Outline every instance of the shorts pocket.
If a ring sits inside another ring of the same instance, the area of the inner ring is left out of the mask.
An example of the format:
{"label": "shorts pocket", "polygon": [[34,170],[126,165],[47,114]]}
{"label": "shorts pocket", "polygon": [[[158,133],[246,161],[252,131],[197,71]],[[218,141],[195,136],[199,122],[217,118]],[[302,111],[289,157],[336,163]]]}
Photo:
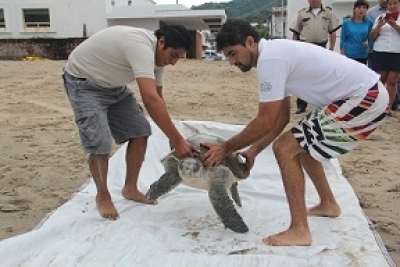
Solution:
{"label": "shorts pocket", "polygon": [[98,115],[95,111],[83,111],[76,114],[76,123],[79,129],[79,133],[84,147],[89,147],[98,146],[101,142],[101,128],[100,121]]}

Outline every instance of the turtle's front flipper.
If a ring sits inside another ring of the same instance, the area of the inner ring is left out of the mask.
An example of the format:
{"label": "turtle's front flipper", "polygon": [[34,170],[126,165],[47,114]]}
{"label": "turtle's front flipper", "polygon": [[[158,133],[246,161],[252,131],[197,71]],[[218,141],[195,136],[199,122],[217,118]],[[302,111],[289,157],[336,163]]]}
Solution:
{"label": "turtle's front flipper", "polygon": [[212,205],[214,209],[222,221],[225,226],[235,232],[242,233],[248,232],[249,229],[238,212],[236,210],[231,199],[228,194],[225,186],[225,182],[227,170],[221,170],[221,167],[215,167],[214,171],[210,171],[211,186],[209,192],[209,197]]}
{"label": "turtle's front flipper", "polygon": [[178,164],[176,159],[172,158],[171,158],[164,159],[168,161],[165,165],[168,166],[167,170],[157,181],[153,182],[150,186],[150,188],[146,194],[146,199],[149,200],[156,200],[161,196],[167,193],[173,189],[178,185],[179,185],[182,180],[179,175],[177,168]]}
{"label": "turtle's front flipper", "polygon": [[232,197],[236,204],[240,207],[242,207],[242,205],[240,197],[238,190],[238,183],[236,182],[234,183],[233,183],[230,189]]}
{"label": "turtle's front flipper", "polygon": [[164,174],[163,174],[159,179],[152,184],[151,183],[150,188],[146,194],[146,199],[149,200],[156,200],[161,196],[167,193],[176,187],[182,180],[177,173],[172,173],[168,172]]}

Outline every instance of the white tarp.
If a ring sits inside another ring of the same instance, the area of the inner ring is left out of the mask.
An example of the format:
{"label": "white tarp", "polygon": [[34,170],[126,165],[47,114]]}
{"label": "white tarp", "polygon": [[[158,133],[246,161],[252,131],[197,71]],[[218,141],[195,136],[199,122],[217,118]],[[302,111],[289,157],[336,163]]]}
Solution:
{"label": "white tarp", "polygon": [[[181,185],[160,199],[157,206],[145,205],[126,200],[119,194],[124,182],[125,170],[125,145],[111,158],[109,172],[109,187],[121,218],[116,221],[105,220],[100,217],[94,203],[95,187],[92,180],[68,202],[56,210],[40,227],[25,234],[4,240],[0,242],[0,266],[93,266],[98,267],[105,266],[176,267],[185,266],[192,267],[269,266],[273,267],[328,266],[360,266],[364,267],[389,266],[378,245],[351,187],[342,175],[338,160],[333,160],[324,166],[333,191],[342,209],[342,215],[338,218],[308,217],[313,237],[313,244],[308,247],[273,247],[264,245],[261,240],[269,235],[285,230],[289,224],[289,210],[282,184],[280,173],[271,149],[267,148],[259,156],[249,178],[239,184],[243,207],[238,210],[251,230],[245,234],[238,234],[224,228],[209,202],[207,192]],[[168,141],[158,128],[153,125],[153,135],[149,138],[148,149],[143,167],[140,174],[139,187],[145,193],[150,184],[164,172],[163,168],[159,160],[169,152]],[[243,126],[209,122],[182,121],[176,123],[180,131],[187,137],[197,132],[206,133],[228,138],[238,132]],[[306,202],[310,206],[318,203],[317,193],[308,178],[306,188],[307,193]]]}

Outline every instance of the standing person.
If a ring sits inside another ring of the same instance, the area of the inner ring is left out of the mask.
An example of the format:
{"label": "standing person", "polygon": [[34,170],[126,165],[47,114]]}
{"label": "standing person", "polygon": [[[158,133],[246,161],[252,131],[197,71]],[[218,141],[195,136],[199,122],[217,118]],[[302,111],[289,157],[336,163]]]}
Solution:
{"label": "standing person", "polygon": [[[387,0],[379,0],[377,5],[369,9],[366,14],[368,18],[370,18],[374,23],[376,19],[376,18],[386,13],[387,4]],[[370,59],[373,52],[373,43],[375,43],[371,40],[369,40],[369,59]],[[370,62],[367,63],[370,65]]]}
{"label": "standing person", "polygon": [[[389,18],[385,15],[381,15],[376,19],[372,30],[369,35],[370,39],[374,40],[373,51],[371,58],[371,68],[380,74],[380,79],[383,84],[385,84],[389,93],[390,107],[392,107],[397,93],[397,82],[399,78],[400,70],[400,16],[393,18]],[[400,7],[399,0],[389,0],[387,6],[387,13],[398,13]]]}
{"label": "standing person", "polygon": [[378,0],[378,4],[375,6],[369,9],[366,14],[371,20],[375,21],[377,17],[386,13],[387,4],[387,0]]}
{"label": "standing person", "polygon": [[[264,244],[277,246],[294,245],[311,245],[312,239],[306,215],[338,217],[341,211],[330,188],[321,162],[337,157],[350,151],[378,127],[386,115],[388,100],[388,92],[379,81],[379,75],[367,67],[341,55],[311,44],[286,40],[269,40],[261,39],[257,31],[248,22],[241,20],[228,20],[222,27],[217,36],[217,46],[229,60],[229,63],[238,67],[245,72],[256,66],[259,86],[259,103],[257,116],[239,133],[222,144],[201,144],[211,149],[202,158],[206,166],[211,167],[217,166],[228,153],[251,146],[242,153],[249,168],[253,166],[255,157],[273,141],[273,150],[281,172],[284,186],[290,209],[291,221],[289,228],[285,231],[268,237],[263,240]],[[291,129],[281,134],[290,119],[290,95],[298,96],[317,107]],[[307,210],[305,203],[305,185],[303,167],[315,186],[320,198],[320,204]]]}
{"label": "standing person", "polygon": [[[336,32],[341,26],[340,22],[330,7],[324,7],[322,4],[322,0],[308,0],[310,6],[299,11],[297,18],[290,29],[293,33],[292,39],[310,43],[323,47],[326,47],[329,39],[329,49],[334,51],[336,40]],[[307,107],[307,102],[299,98],[297,100],[297,107],[296,114],[300,114],[305,112]]]}
{"label": "standing person", "polygon": [[341,38],[340,47],[341,53],[350,58],[359,62],[363,64],[367,64],[368,56],[368,36],[373,26],[374,22],[366,16],[366,11],[368,10],[369,6],[368,2],[364,0],[357,0],[354,4],[353,10],[353,14],[350,18],[345,20],[343,23],[341,31]]}
{"label": "standing person", "polygon": [[[372,8],[368,10],[367,14],[374,22],[379,15],[384,15],[386,12],[388,1],[386,0],[379,0],[377,5]],[[397,83],[397,93],[394,101],[391,107],[392,110],[396,110],[400,108],[400,88],[399,83],[400,77]],[[370,41],[370,53],[369,58],[371,58],[373,50],[373,41]]]}
{"label": "standing person", "polygon": [[125,184],[122,190],[122,194],[126,199],[146,203],[145,196],[137,189],[137,181],[147,147],[147,140],[151,133],[151,128],[132,92],[126,85],[136,79],[144,105],[150,116],[170,140],[179,158],[192,155],[192,150],[196,149],[183,138],[174,125],[169,115],[162,96],[164,67],[168,65],[175,65],[192,45],[191,35],[187,29],[179,25],[172,25],[164,27],[153,32],[143,29],[124,26],[116,26],[107,28],[98,32],[83,42],[71,53],[65,66],[63,76],[65,89],[74,112],[77,125],[83,147],[89,155],[88,164],[97,189],[96,202],[100,215],[105,218],[113,220],[117,219],[119,215],[113,203],[107,184],[107,177],[109,157],[112,147],[112,137],[118,145],[127,142],[126,159],[126,171]]}
{"label": "standing person", "polygon": [[[376,19],[376,18],[386,13],[387,4],[387,0],[379,0],[377,5],[369,9],[366,14],[374,23]],[[369,40],[369,57],[368,64],[370,67],[370,60],[372,56],[373,50],[373,46],[374,42],[373,40]]]}

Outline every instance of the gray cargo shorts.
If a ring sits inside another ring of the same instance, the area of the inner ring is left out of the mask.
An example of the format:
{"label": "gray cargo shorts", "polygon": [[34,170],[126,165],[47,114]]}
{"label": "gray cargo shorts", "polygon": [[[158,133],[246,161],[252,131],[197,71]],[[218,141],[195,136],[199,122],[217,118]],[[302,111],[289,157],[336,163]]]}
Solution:
{"label": "gray cargo shorts", "polygon": [[107,154],[111,152],[113,138],[117,144],[123,143],[132,138],[147,137],[151,135],[151,128],[149,123],[145,117],[131,90],[126,86],[110,89],[104,88],[97,85],[84,78],[77,78],[64,71],[62,76],[64,81],[64,87],[74,112],[75,117],[75,121],[78,127],[82,145],[87,153],[96,154]]}

